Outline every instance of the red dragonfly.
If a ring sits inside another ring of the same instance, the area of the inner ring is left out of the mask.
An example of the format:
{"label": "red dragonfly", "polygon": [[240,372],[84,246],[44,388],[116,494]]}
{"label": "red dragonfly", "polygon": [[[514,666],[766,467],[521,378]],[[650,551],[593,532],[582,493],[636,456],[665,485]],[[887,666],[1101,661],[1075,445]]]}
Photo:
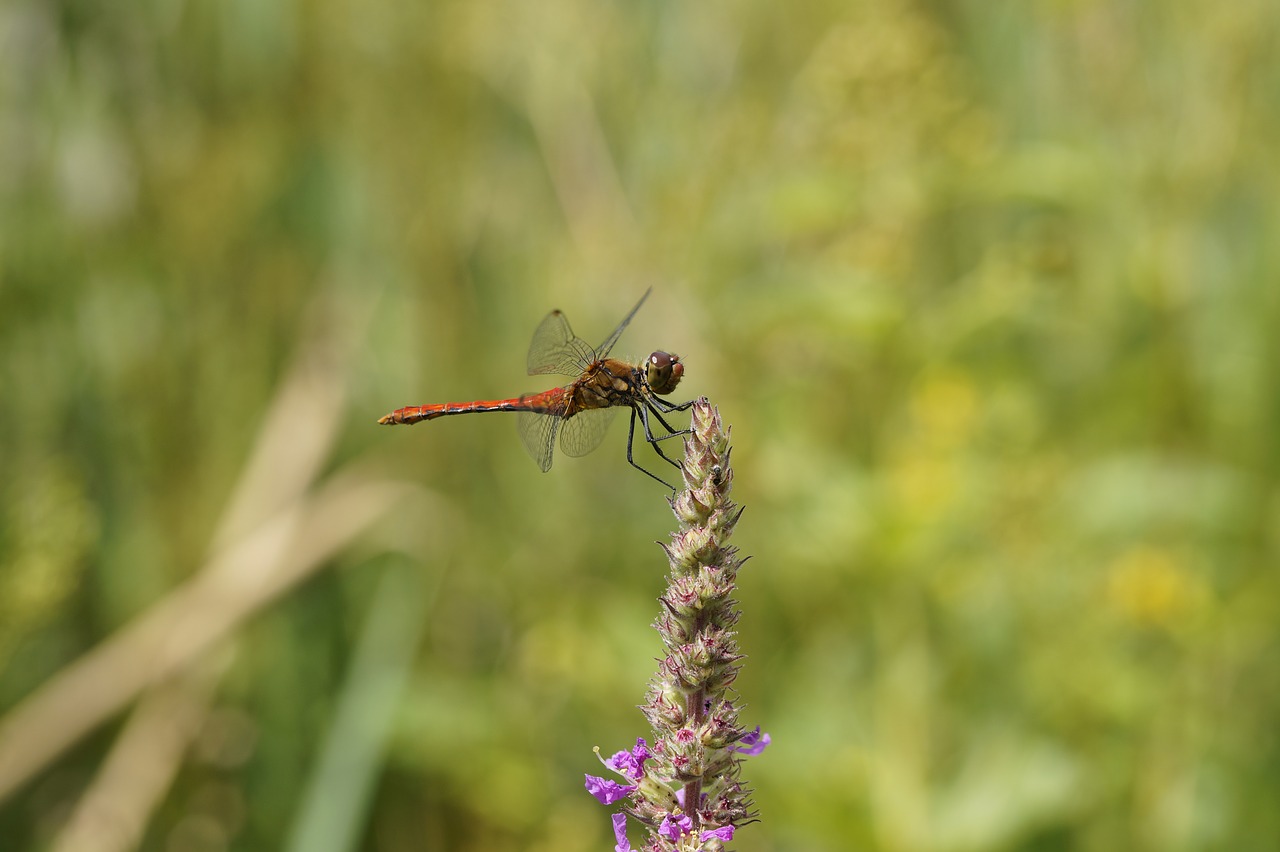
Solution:
{"label": "red dragonfly", "polygon": [[[614,413],[622,406],[632,409],[626,454],[629,463],[668,488],[672,486],[635,462],[632,451],[637,419],[641,424],[646,440],[663,460],[680,467],[660,449],[659,442],[690,432],[675,429],[662,416],[691,407],[692,401],[677,404],[661,398],[675,389],[685,372],[678,355],[655,350],[642,365],[607,357],[617,340],[649,295],[648,291],[600,346],[593,348],[573,333],[563,313],[555,309],[544,319],[535,332],[528,354],[528,375],[558,374],[577,377],[564,386],[509,399],[442,403],[401,408],[379,419],[380,425],[409,424],[451,415],[498,411],[516,412],[518,431],[528,452],[544,473],[551,468],[557,431],[563,453],[575,457],[587,454],[600,444]],[[655,437],[650,419],[654,419],[669,433]]]}

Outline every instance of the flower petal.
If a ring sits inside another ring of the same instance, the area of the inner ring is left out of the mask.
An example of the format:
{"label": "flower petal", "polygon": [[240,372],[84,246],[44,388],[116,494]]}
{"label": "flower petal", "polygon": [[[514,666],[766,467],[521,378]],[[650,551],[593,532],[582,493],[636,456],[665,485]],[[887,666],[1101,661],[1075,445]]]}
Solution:
{"label": "flower petal", "polygon": [[637,789],[634,785],[621,785],[611,780],[585,774],[585,785],[587,790],[603,804],[609,805],[629,795]]}
{"label": "flower petal", "polygon": [[626,830],[626,813],[618,813],[611,816],[612,820],[616,839],[615,852],[632,852],[632,848],[627,837]]}
{"label": "flower petal", "polygon": [[744,735],[739,741],[739,745],[732,750],[750,757],[758,755],[771,743],[771,736],[767,733],[761,734],[761,729],[758,725],[755,730]]}
{"label": "flower petal", "polygon": [[726,842],[732,840],[734,832],[734,826],[730,825],[726,825],[719,828],[702,832],[699,840],[704,842],[710,839],[715,839]]}

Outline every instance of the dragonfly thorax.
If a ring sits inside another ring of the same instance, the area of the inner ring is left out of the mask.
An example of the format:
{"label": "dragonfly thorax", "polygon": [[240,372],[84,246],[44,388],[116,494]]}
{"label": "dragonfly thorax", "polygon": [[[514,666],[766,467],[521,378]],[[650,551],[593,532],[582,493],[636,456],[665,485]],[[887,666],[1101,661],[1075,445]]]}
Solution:
{"label": "dragonfly thorax", "polygon": [[581,377],[566,388],[571,402],[565,416],[570,416],[578,411],[619,406],[629,406],[636,402],[642,379],[640,372],[625,362],[615,359],[599,359],[588,366]]}

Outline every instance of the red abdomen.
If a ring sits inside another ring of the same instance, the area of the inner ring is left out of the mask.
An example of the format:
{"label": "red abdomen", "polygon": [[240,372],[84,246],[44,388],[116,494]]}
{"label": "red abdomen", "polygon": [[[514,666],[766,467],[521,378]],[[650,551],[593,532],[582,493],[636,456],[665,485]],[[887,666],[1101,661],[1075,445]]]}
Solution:
{"label": "red abdomen", "polygon": [[547,391],[504,400],[486,400],[432,404],[400,408],[379,419],[378,424],[389,425],[401,424],[408,425],[445,416],[481,412],[504,411],[526,411],[551,415],[563,413],[565,393],[563,388],[555,388]]}

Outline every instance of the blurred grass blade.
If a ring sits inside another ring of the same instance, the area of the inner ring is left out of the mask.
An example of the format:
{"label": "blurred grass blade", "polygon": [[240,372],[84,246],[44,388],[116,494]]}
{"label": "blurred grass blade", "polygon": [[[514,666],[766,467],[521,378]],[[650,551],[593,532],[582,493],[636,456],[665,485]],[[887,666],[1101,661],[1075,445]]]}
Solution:
{"label": "blurred grass blade", "polygon": [[149,691],[139,702],[90,787],[76,804],[75,810],[50,847],[50,852],[126,852],[139,847],[154,811],[167,794],[190,744],[207,716],[210,699],[231,657],[225,654],[208,657],[187,672]]}
{"label": "blurred grass blade", "polygon": [[318,495],[289,507],[234,547],[213,559],[199,574],[53,678],[0,721],[0,799],[99,724],[122,709],[145,688],[175,674],[275,598],[296,584],[397,505],[412,497],[412,487],[383,482],[355,483],[352,476],[334,475]]}
{"label": "blurred grass blade", "polygon": [[375,787],[384,748],[394,717],[394,711],[415,656],[426,603],[417,572],[400,563],[386,570],[369,610],[318,766],[305,791],[286,849],[290,852],[339,852],[359,848],[361,830]]}

